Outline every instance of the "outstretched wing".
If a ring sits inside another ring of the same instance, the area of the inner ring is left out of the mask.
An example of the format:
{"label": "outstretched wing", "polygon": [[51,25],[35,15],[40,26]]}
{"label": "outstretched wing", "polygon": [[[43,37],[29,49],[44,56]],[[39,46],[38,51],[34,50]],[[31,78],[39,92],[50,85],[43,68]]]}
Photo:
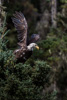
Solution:
{"label": "outstretched wing", "polygon": [[27,36],[27,22],[24,16],[21,12],[15,12],[14,16],[13,14],[14,18],[13,16],[12,21],[13,22],[16,29],[18,33],[18,37],[19,43],[17,43],[21,46],[24,46],[22,45],[26,46]]}
{"label": "outstretched wing", "polygon": [[29,45],[31,43],[35,43],[40,39],[40,35],[38,34],[32,34],[30,38],[29,40],[28,38],[28,44],[26,45]]}

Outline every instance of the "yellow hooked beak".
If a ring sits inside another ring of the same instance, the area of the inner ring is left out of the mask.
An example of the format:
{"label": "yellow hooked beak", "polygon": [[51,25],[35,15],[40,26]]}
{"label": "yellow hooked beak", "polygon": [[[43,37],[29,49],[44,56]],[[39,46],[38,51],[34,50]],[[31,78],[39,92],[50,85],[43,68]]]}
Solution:
{"label": "yellow hooked beak", "polygon": [[38,49],[39,51],[39,46],[35,46],[37,50]]}

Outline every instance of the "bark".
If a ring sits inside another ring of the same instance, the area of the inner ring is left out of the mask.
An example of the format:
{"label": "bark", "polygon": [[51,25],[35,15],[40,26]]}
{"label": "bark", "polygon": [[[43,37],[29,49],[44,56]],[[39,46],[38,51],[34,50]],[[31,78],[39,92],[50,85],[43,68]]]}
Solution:
{"label": "bark", "polygon": [[57,27],[56,14],[57,16],[57,0],[52,0],[51,3],[51,17],[52,23],[52,27],[55,28]]}
{"label": "bark", "polygon": [[37,23],[36,31],[38,32],[41,38],[41,39],[45,39],[47,35],[48,32],[49,34],[49,30],[50,22],[49,24],[50,20],[50,14],[48,10],[46,9],[43,14],[40,21]]}
{"label": "bark", "polygon": [[4,9],[3,8],[3,4],[4,0],[0,0],[0,29],[2,27],[3,23],[3,18],[2,14]]}
{"label": "bark", "polygon": [[2,3],[2,1],[0,0],[0,29],[1,27],[1,23],[2,25],[1,20],[1,15],[2,7],[1,9]]}

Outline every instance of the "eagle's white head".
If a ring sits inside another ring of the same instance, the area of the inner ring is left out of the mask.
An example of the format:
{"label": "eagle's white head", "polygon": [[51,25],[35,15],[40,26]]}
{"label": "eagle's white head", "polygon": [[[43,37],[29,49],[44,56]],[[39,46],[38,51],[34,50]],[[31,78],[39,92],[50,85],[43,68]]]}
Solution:
{"label": "eagle's white head", "polygon": [[32,43],[28,45],[27,48],[29,51],[33,51],[34,48],[35,50],[35,48],[39,50],[39,48],[37,44],[36,43]]}

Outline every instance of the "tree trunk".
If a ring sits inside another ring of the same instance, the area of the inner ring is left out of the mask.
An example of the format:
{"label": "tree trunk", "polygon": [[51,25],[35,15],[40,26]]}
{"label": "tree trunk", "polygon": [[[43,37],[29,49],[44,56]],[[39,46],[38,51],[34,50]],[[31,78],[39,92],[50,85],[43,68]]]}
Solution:
{"label": "tree trunk", "polygon": [[1,27],[1,23],[2,25],[1,20],[1,15],[2,7],[1,9],[2,3],[2,1],[0,0],[0,29]]}
{"label": "tree trunk", "polygon": [[57,0],[52,0],[51,3],[51,15],[52,27],[55,28],[57,27],[56,14],[57,16]]}
{"label": "tree trunk", "polygon": [[3,4],[4,0],[0,0],[0,29],[3,25],[3,19],[4,21],[3,15],[4,11]]}

